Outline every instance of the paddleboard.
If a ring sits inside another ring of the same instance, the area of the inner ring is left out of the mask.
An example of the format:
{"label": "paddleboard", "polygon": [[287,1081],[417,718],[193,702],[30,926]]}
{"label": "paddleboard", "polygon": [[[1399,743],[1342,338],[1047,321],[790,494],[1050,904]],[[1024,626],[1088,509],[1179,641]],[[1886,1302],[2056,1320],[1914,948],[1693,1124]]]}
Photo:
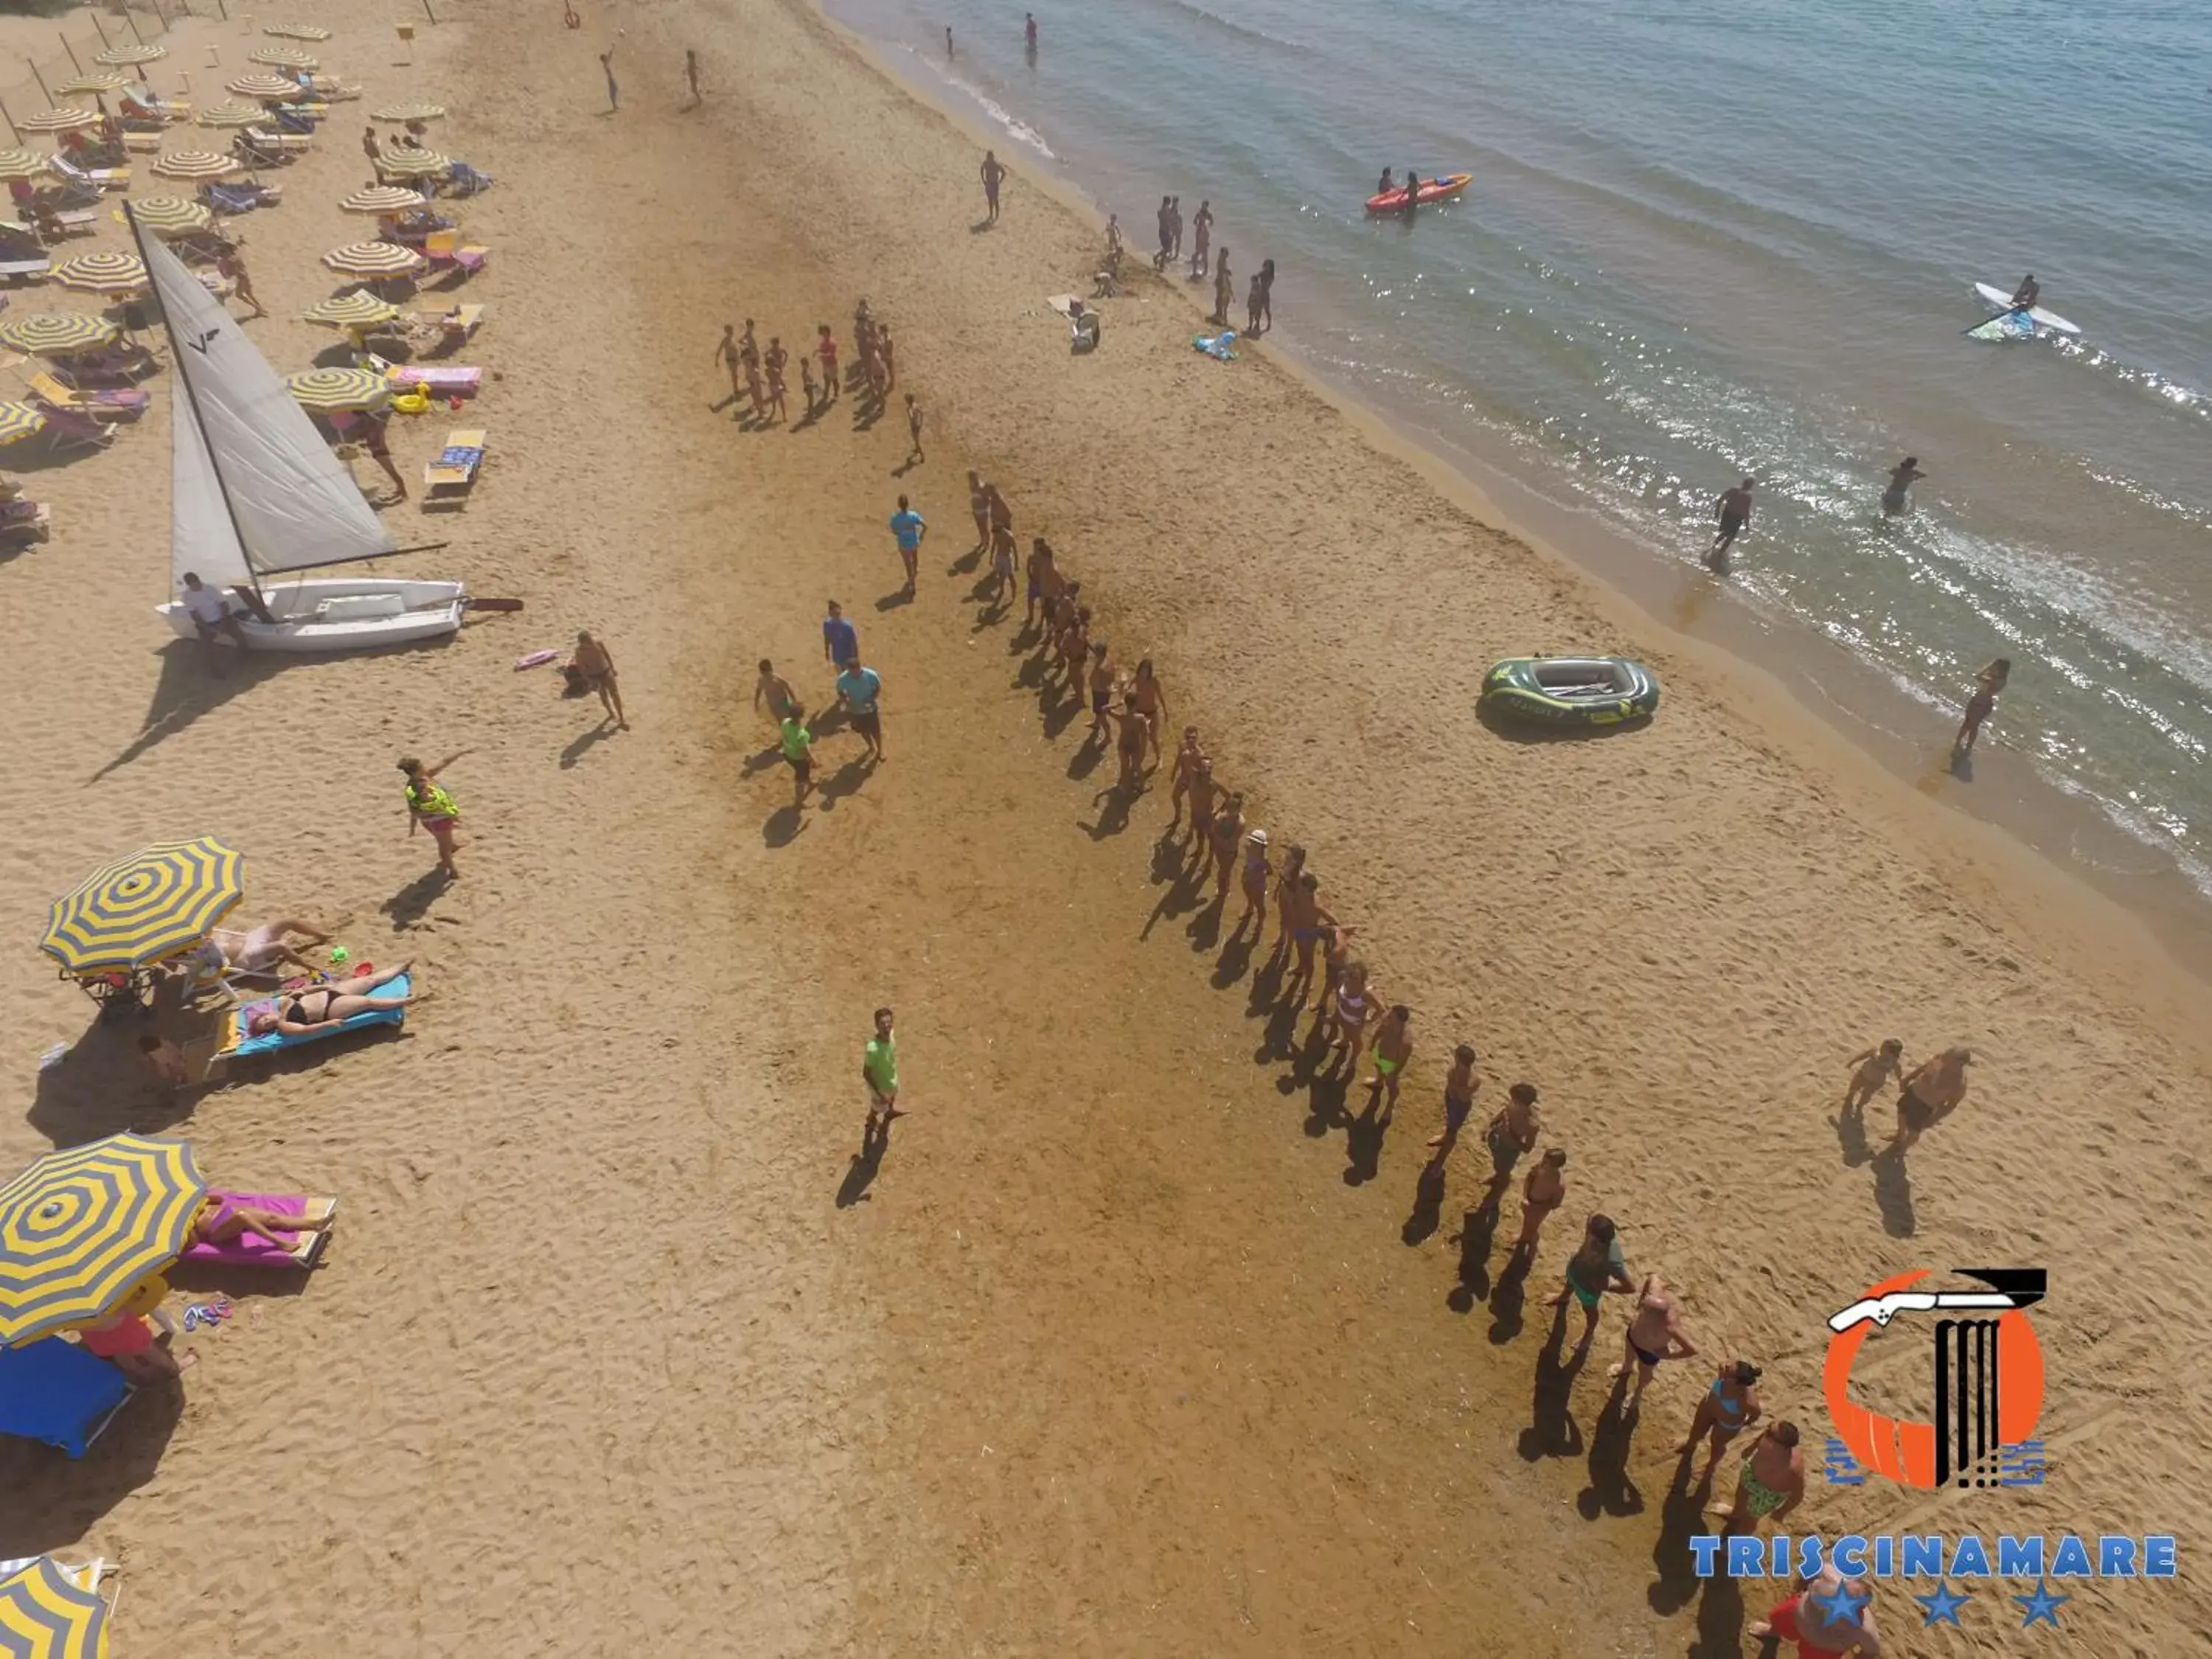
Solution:
{"label": "paddleboard", "polygon": [[[1425,205],[1455,198],[1467,189],[1472,179],[1471,173],[1461,173],[1424,180],[1418,194],[1418,205]],[[1372,215],[1402,211],[1406,202],[1405,191],[1401,186],[1389,192],[1372,196],[1365,201],[1366,210]]]}
{"label": "paddleboard", "polygon": [[[2028,314],[2038,325],[2070,335],[2079,335],[2081,331],[2077,325],[2039,306],[2031,309]],[[1978,283],[1973,285],[1978,295],[1991,306],[2001,311],[2010,311],[2013,290],[1985,283]]]}

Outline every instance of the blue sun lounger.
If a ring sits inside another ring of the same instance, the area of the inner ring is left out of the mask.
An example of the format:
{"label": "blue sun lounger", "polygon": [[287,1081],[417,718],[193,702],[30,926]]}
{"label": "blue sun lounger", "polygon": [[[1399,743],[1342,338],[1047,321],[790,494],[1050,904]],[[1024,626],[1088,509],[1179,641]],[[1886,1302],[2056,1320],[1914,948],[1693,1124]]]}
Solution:
{"label": "blue sun lounger", "polygon": [[[376,1009],[358,1013],[330,1028],[309,1036],[290,1036],[271,1031],[258,1036],[250,1033],[250,1021],[256,1013],[274,1011],[278,999],[268,998],[241,1005],[232,1011],[228,1040],[217,1052],[220,1058],[240,1058],[272,1054],[368,1027],[383,1024],[399,1025],[404,1022],[405,1008]],[[411,991],[411,975],[403,974],[378,990],[380,995],[409,994]]]}
{"label": "blue sun lounger", "polygon": [[60,1337],[52,1335],[15,1348],[0,1349],[0,1432],[57,1446],[72,1459],[82,1458],[134,1393],[116,1365]]}

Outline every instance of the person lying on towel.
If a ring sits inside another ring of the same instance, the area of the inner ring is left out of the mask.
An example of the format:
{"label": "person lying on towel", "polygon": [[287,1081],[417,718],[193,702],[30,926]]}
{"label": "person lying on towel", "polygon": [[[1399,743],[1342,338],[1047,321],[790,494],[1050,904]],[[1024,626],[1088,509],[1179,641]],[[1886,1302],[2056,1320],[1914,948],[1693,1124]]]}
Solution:
{"label": "person lying on towel", "polygon": [[258,1037],[273,1032],[287,1037],[309,1037],[328,1034],[352,1017],[375,1011],[404,1008],[413,1000],[411,994],[377,995],[378,989],[409,973],[409,963],[371,977],[356,977],[289,992],[276,1000],[274,1010],[260,1010],[249,1018],[248,1034]]}
{"label": "person lying on towel", "polygon": [[192,1223],[192,1236],[187,1244],[204,1243],[218,1247],[229,1244],[250,1232],[281,1250],[291,1250],[297,1233],[326,1230],[335,1222],[335,1213],[282,1213],[224,1197],[210,1196],[204,1200]]}

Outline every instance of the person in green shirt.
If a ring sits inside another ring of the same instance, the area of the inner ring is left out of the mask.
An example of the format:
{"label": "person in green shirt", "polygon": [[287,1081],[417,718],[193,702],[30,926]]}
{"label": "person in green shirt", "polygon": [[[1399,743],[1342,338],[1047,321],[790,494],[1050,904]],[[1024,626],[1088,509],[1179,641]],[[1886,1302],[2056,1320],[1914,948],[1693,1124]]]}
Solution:
{"label": "person in green shirt", "polygon": [[874,1133],[879,1124],[886,1131],[890,1119],[901,1115],[897,1108],[898,1083],[893,1011],[886,1006],[874,1011],[874,1035],[865,1045],[862,1071],[867,1093],[866,1133]]}
{"label": "person in green shirt", "polygon": [[805,710],[795,702],[787,708],[779,723],[780,739],[782,754],[794,773],[794,810],[802,809],[813,786],[811,750],[814,736],[805,722]]}

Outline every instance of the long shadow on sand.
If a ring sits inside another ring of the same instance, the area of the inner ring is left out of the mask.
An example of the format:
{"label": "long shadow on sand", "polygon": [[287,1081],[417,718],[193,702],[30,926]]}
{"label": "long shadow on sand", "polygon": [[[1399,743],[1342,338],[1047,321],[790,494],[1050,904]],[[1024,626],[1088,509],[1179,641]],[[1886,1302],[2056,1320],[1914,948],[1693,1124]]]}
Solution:
{"label": "long shadow on sand", "polygon": [[282,662],[264,655],[222,647],[225,675],[217,678],[208,667],[204,647],[196,641],[173,640],[161,650],[161,667],[139,734],[93,775],[95,783],[136,760],[169,737],[185,731],[203,715],[281,672]]}
{"label": "long shadow on sand", "polygon": [[1917,1233],[1917,1217],[1911,1184],[1902,1154],[1873,1159],[1875,1195],[1885,1231],[1895,1238],[1912,1237]]}
{"label": "long shadow on sand", "polygon": [[1585,1520],[1595,1521],[1603,1515],[1623,1516],[1642,1514],[1645,1501],[1629,1472],[1628,1461],[1638,1415],[1627,1404],[1632,1378],[1626,1370],[1613,1382],[1592,1433],[1587,1462],[1589,1484],[1577,1496],[1577,1510]]}
{"label": "long shadow on sand", "polygon": [[1524,1460],[1533,1463],[1549,1458],[1569,1458],[1583,1455],[1585,1447],[1581,1431],[1571,1415],[1571,1393],[1574,1379],[1581,1369],[1583,1356],[1576,1352],[1562,1362],[1567,1312],[1563,1305],[1556,1313],[1546,1345],[1537,1356],[1533,1388],[1531,1423],[1519,1435],[1518,1449]]}
{"label": "long shadow on sand", "polygon": [[1655,1613],[1669,1618],[1695,1598],[1699,1586],[1687,1540],[1711,1528],[1703,1517],[1704,1504],[1711,1498],[1712,1477],[1710,1471],[1692,1485],[1692,1472],[1702,1457],[1707,1442],[1702,1435],[1688,1449],[1679,1455],[1662,1508],[1660,1530],[1652,1552],[1654,1580],[1647,1589],[1647,1601]]}
{"label": "long shadow on sand", "polygon": [[836,1208],[847,1209],[869,1200],[871,1186],[880,1171],[883,1157],[888,1148],[889,1125],[872,1119],[864,1128],[863,1141],[851,1159],[835,1200]]}

